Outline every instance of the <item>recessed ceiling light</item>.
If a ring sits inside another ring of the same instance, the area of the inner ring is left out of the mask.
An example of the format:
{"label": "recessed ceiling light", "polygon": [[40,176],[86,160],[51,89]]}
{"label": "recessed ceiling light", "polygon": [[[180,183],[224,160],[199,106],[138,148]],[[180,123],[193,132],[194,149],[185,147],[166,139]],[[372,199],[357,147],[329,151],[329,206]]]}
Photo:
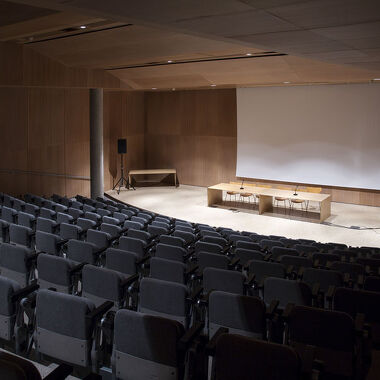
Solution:
{"label": "recessed ceiling light", "polygon": [[212,84],[209,86],[214,87],[216,86],[216,84]]}
{"label": "recessed ceiling light", "polygon": [[174,62],[171,60],[166,61],[169,63],[170,63]]}
{"label": "recessed ceiling light", "polygon": [[246,53],[246,56],[251,56],[253,54],[251,53]]}
{"label": "recessed ceiling light", "polygon": [[156,90],[158,88],[153,87],[155,88],[152,88],[152,90]]}
{"label": "recessed ceiling light", "polygon": [[177,89],[173,88],[172,87],[172,91],[175,91]]}
{"label": "recessed ceiling light", "polygon": [[380,78],[375,78],[372,80],[376,81],[380,81]]}
{"label": "recessed ceiling light", "polygon": [[88,27],[86,25],[82,25],[81,24],[80,29],[85,29]]}
{"label": "recessed ceiling light", "polygon": [[287,84],[292,83],[289,81],[285,81],[282,83]]}

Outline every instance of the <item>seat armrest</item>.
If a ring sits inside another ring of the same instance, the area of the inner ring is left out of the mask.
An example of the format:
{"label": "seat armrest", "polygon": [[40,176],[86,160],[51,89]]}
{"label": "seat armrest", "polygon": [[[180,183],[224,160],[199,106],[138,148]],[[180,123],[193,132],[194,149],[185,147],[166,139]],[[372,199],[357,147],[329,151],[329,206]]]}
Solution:
{"label": "seat armrest", "polygon": [[40,253],[34,253],[28,257],[27,260],[27,265],[30,265],[30,263],[34,262],[37,258],[39,254]]}
{"label": "seat armrest", "polygon": [[86,315],[86,319],[93,323],[95,321],[101,317],[114,306],[114,302],[108,301],[107,301],[102,304]]}
{"label": "seat armrest", "polygon": [[363,336],[364,327],[365,319],[365,315],[361,313],[359,313],[356,315],[355,322],[355,329],[356,335],[360,337]]}
{"label": "seat armrest", "polygon": [[215,355],[216,345],[217,341],[220,336],[229,332],[228,328],[222,327],[218,329],[212,338],[208,343],[205,348],[206,355],[210,356],[214,356]]}
{"label": "seat armrest", "polygon": [[190,346],[198,335],[200,335],[203,330],[204,326],[204,323],[197,322],[193,324],[193,325],[190,329],[186,331],[184,335],[181,338],[178,343],[178,348],[181,350],[186,351]]}
{"label": "seat armrest", "polygon": [[152,257],[150,256],[152,255],[148,254],[144,256],[138,260],[136,262],[137,265],[140,266],[150,259]]}
{"label": "seat armrest", "polygon": [[288,322],[290,315],[292,312],[293,309],[295,305],[296,304],[290,303],[288,304],[287,304],[282,314],[282,319],[286,322]]}
{"label": "seat armrest", "polygon": [[195,251],[196,250],[192,249],[188,251],[189,252],[184,255],[184,260],[187,261],[192,255],[193,257],[193,255]]}
{"label": "seat armrest", "polygon": [[346,287],[349,285],[350,281],[350,274],[348,273],[344,273],[344,275],[343,282]]}
{"label": "seat armrest", "polygon": [[234,257],[228,265],[229,268],[232,269],[239,263],[240,259],[239,257],[235,257],[235,259]]}
{"label": "seat armrest", "polygon": [[43,380],[63,380],[67,378],[73,371],[73,367],[66,364],[61,364],[57,367],[45,377],[44,376]]}
{"label": "seat armrest", "polygon": [[138,281],[139,277],[139,275],[137,274],[130,276],[123,281],[122,281],[121,285],[122,287],[126,287],[131,285],[135,282]]}
{"label": "seat armrest", "polygon": [[228,245],[224,247],[221,253],[225,255],[229,253],[228,252],[230,251],[230,246]]}
{"label": "seat armrest", "polygon": [[25,297],[31,293],[35,291],[39,288],[39,285],[37,283],[33,283],[15,292],[11,297],[11,301],[14,302],[20,300]]}
{"label": "seat armrest", "polygon": [[293,265],[289,265],[286,269],[286,275],[287,277],[291,277],[294,271],[294,267]]}
{"label": "seat armrest", "polygon": [[272,256],[272,254],[270,253],[266,253],[264,257],[264,261],[270,261],[270,260]]}
{"label": "seat armrest", "polygon": [[193,265],[193,266],[187,269],[185,273],[185,277],[187,278],[189,277],[197,271],[199,267],[198,265]]}
{"label": "seat armrest", "polygon": [[328,290],[326,294],[326,299],[330,302],[332,301],[335,291],[335,287],[333,286],[329,286]]}
{"label": "seat armrest", "polygon": [[89,263],[84,262],[82,263],[81,263],[75,266],[69,271],[70,275],[72,275],[77,272],[80,272],[85,265]]}
{"label": "seat armrest", "polygon": [[304,267],[300,267],[298,271],[298,278],[302,278],[304,273],[304,269],[306,269]]}
{"label": "seat armrest", "polygon": [[252,287],[255,283],[255,276],[256,278],[255,273],[254,275],[253,273],[249,275],[244,284],[246,288],[247,287]]}
{"label": "seat armrest", "polygon": [[199,286],[200,287],[196,288],[188,298],[189,301],[193,302],[201,297],[201,295],[203,291],[203,287]]}
{"label": "seat armrest", "polygon": [[269,306],[266,311],[266,316],[268,319],[272,319],[279,305],[279,301],[277,300],[272,300]]}
{"label": "seat armrest", "polygon": [[57,247],[58,247],[60,248],[68,242],[68,239],[64,239],[58,242],[57,243]]}
{"label": "seat armrest", "polygon": [[314,283],[312,289],[312,296],[314,299],[318,299],[317,298],[320,293],[320,284],[318,283]]}
{"label": "seat armrest", "polygon": [[362,275],[358,275],[357,282],[358,287],[361,289],[363,288],[364,284],[364,276]]}

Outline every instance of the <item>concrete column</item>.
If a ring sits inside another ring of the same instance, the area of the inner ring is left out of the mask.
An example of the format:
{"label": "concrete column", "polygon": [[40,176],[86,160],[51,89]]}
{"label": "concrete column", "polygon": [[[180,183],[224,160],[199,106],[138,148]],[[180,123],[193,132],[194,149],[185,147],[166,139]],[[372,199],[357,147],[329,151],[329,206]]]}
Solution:
{"label": "concrete column", "polygon": [[99,196],[103,196],[104,192],[103,144],[103,89],[98,88],[96,89],[90,89],[90,167],[91,189],[91,198],[94,199]]}

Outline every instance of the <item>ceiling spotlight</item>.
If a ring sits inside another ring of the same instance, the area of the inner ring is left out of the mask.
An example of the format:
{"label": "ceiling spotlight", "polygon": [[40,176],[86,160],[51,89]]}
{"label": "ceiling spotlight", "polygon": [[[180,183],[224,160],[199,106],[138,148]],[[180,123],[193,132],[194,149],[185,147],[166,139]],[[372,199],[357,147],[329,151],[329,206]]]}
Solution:
{"label": "ceiling spotlight", "polygon": [[252,53],[246,53],[246,56],[252,56]]}
{"label": "ceiling spotlight", "polygon": [[173,61],[172,60],[168,60],[167,63],[172,63]]}
{"label": "ceiling spotlight", "polygon": [[216,87],[216,84],[212,84],[209,86],[213,87]]}
{"label": "ceiling spotlight", "polygon": [[373,81],[380,81],[380,78],[374,78]]}
{"label": "ceiling spotlight", "polygon": [[152,90],[157,90],[157,88],[153,87]]}
{"label": "ceiling spotlight", "polygon": [[177,89],[173,88],[172,87],[172,91],[175,91]]}
{"label": "ceiling spotlight", "polygon": [[283,84],[288,84],[292,82],[289,81],[284,81]]}
{"label": "ceiling spotlight", "polygon": [[85,29],[88,27],[86,25],[82,25],[81,24],[80,29]]}

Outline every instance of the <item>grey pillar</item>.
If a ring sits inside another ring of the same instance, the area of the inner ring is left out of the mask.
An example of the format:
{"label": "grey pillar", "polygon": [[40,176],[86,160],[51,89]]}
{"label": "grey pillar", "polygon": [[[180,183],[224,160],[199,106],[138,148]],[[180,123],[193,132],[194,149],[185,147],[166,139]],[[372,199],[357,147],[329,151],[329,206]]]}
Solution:
{"label": "grey pillar", "polygon": [[91,188],[91,198],[95,199],[95,198],[104,194],[104,180],[103,157],[103,89],[98,88],[96,89],[90,89],[90,166]]}

